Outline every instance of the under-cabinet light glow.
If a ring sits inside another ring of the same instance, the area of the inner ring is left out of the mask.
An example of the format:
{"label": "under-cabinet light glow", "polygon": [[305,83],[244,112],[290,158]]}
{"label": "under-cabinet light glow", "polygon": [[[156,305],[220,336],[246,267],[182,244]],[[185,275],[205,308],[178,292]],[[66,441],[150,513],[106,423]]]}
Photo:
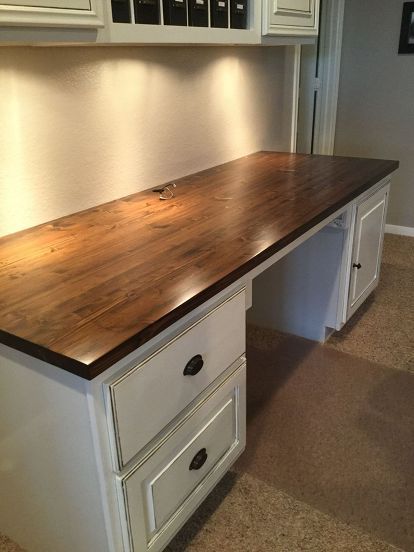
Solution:
{"label": "under-cabinet light glow", "polygon": [[[0,113],[2,128],[0,139],[0,236],[157,185],[261,149],[277,119],[270,112],[277,103],[273,86],[271,100],[267,91],[272,78],[264,49],[197,48],[4,48],[0,67],[1,92]],[[283,54],[277,63],[283,68]]]}

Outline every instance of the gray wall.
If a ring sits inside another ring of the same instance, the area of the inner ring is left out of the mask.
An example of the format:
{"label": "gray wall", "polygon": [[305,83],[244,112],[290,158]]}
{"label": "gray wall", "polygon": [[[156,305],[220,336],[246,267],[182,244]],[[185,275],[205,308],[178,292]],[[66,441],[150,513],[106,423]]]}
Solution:
{"label": "gray wall", "polygon": [[346,0],[342,62],[335,150],[335,154],[395,159],[401,162],[400,168],[394,177],[387,222],[394,225],[414,227],[414,55],[398,55],[398,47],[403,0]]}
{"label": "gray wall", "polygon": [[291,49],[282,47],[272,48],[211,47],[203,48],[178,47],[148,48],[119,47],[77,48],[40,48],[15,47],[0,49],[0,79],[1,87],[0,110],[0,236],[75,212],[262,149],[287,150],[290,145],[290,115],[292,107],[292,76]]}

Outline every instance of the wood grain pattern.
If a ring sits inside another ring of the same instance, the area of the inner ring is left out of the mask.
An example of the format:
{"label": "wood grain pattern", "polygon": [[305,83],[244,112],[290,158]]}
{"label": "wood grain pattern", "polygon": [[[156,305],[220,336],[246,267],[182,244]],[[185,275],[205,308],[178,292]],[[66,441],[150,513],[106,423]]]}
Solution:
{"label": "wood grain pattern", "polygon": [[142,192],[0,239],[0,342],[56,365],[84,378],[91,379],[239,278],[396,169],[399,162],[392,161],[260,152],[178,180],[175,199],[161,202],[151,190]]}

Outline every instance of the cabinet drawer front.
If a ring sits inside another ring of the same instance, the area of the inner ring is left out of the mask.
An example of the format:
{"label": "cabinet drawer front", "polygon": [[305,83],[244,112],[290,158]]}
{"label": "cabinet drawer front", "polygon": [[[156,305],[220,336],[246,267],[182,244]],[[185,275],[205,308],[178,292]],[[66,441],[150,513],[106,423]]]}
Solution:
{"label": "cabinet drawer front", "polygon": [[237,441],[237,436],[235,432],[235,399],[234,394],[206,423],[199,433],[182,448],[173,459],[167,458],[165,467],[148,484],[148,493],[151,497],[150,506],[153,513],[152,528],[156,530],[161,528],[205,476]]}
{"label": "cabinet drawer front", "polygon": [[[243,289],[215,309],[164,347],[110,386],[113,420],[119,465],[123,466],[147,444],[222,373],[245,352],[245,294]],[[197,373],[184,375],[185,367],[188,371]]]}
{"label": "cabinet drawer front", "polygon": [[125,526],[128,534],[124,537],[130,541],[132,550],[161,550],[182,525],[243,450],[245,445],[245,365],[241,365],[209,398],[196,408],[193,414],[142,464],[119,481],[120,492],[125,508]]}

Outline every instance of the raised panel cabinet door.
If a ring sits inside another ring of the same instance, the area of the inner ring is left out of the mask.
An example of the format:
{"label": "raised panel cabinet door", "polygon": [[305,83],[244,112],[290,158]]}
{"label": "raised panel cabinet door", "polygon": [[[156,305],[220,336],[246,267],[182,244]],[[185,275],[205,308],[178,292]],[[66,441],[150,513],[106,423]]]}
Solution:
{"label": "raised panel cabinet door", "polygon": [[367,199],[357,207],[354,238],[353,252],[351,264],[350,290],[349,293],[349,316],[353,314],[355,311],[377,285],[379,277],[382,249],[385,219],[387,202],[388,186],[386,186]]}
{"label": "raised panel cabinet door", "polygon": [[264,34],[273,35],[312,36],[316,36],[318,32],[318,28],[319,0],[264,0],[263,21],[263,30]]}
{"label": "raised panel cabinet door", "polygon": [[133,552],[160,552],[221,478],[245,448],[246,422],[246,366],[245,362],[229,373],[227,378],[208,396],[195,405],[190,415],[180,421],[166,439],[162,439],[152,451],[126,473],[117,477],[120,512],[123,525],[124,540],[131,543],[129,550]]}
{"label": "raised panel cabinet door", "polygon": [[62,9],[91,10],[91,4],[90,0],[8,0],[6,1],[0,1],[0,5],[6,5],[28,7],[55,8]]}
{"label": "raised panel cabinet door", "polygon": [[293,11],[300,12],[305,15],[311,13],[312,4],[312,0],[274,0],[275,12],[280,11],[291,12]]}
{"label": "raised panel cabinet door", "polygon": [[47,28],[60,27],[83,28],[87,27],[92,28],[104,27],[104,21],[103,19],[104,11],[102,0],[0,0],[0,26],[23,27],[42,27]]}

